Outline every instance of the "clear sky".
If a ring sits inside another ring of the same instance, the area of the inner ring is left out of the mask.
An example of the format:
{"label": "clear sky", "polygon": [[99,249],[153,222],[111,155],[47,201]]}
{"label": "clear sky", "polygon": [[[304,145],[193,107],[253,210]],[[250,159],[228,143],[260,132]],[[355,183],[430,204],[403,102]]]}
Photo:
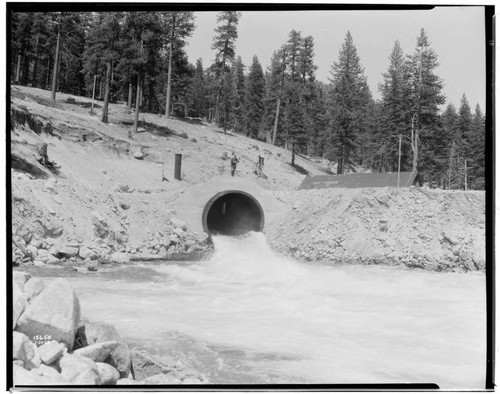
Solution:
{"label": "clear sky", "polygon": [[[289,32],[293,29],[300,31],[303,36],[313,35],[315,46],[315,63],[318,67],[316,74],[318,80],[327,83],[333,62],[337,60],[347,32],[350,31],[374,98],[380,98],[378,84],[382,82],[382,73],[386,72],[389,65],[388,58],[397,39],[405,54],[413,54],[421,27],[425,30],[441,65],[434,72],[444,80],[444,91],[448,102],[453,103],[458,110],[461,97],[465,93],[473,111],[478,102],[484,114],[485,108],[485,40],[484,7],[456,6],[458,7],[437,7],[428,11],[337,11],[333,10],[311,11],[259,11],[255,12],[243,11],[238,26],[238,39],[236,45],[236,53],[247,67],[251,64],[252,58],[255,54],[264,68],[268,67],[273,52],[286,42]],[[208,67],[214,60],[215,53],[211,48],[216,22],[216,12],[196,12],[196,30],[188,42],[187,51],[190,62],[194,64],[198,58],[202,58],[204,67]]]}

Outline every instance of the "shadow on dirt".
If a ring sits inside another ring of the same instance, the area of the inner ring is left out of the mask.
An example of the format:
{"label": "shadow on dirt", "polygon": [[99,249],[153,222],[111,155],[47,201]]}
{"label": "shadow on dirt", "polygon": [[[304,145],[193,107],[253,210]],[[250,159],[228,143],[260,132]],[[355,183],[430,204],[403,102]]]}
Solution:
{"label": "shadow on dirt", "polygon": [[41,179],[45,179],[49,178],[49,174],[37,166],[18,156],[14,154],[11,154],[11,168],[19,171],[25,173],[29,174],[37,178]]}

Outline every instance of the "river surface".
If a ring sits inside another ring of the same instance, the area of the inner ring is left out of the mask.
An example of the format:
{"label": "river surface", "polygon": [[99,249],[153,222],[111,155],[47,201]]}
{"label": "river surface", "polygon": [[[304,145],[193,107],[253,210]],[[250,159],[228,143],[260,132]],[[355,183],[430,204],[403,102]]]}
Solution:
{"label": "river surface", "polygon": [[485,275],[481,273],[442,273],[377,266],[330,266],[299,263],[276,255],[269,247],[263,233],[253,233],[243,238],[215,237],[215,255],[208,261],[185,263],[140,264],[85,274],[68,273],[62,270],[44,271],[44,276],[67,276],[79,296],[83,317],[93,321],[101,320],[114,324],[123,337],[138,339],[166,352],[177,341],[190,343],[184,356],[213,383],[434,383],[445,389],[483,389],[485,379],[486,347]]}

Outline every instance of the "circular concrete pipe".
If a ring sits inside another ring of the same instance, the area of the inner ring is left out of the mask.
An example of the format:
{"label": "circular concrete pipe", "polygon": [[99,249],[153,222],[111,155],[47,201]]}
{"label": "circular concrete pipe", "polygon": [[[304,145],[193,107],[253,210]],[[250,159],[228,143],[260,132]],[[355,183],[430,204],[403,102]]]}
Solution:
{"label": "circular concrete pipe", "polygon": [[203,228],[206,233],[210,235],[240,235],[250,231],[261,232],[264,227],[264,212],[259,202],[250,194],[242,191],[234,190],[227,190],[214,195],[207,203],[203,211],[202,218]]}

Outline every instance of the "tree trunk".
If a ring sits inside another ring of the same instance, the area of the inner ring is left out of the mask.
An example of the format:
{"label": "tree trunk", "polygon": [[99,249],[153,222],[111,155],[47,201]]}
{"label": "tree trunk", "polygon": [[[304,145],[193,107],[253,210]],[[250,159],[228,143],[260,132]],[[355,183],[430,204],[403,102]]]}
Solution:
{"label": "tree trunk", "polygon": [[39,37],[37,37],[36,44],[35,59],[33,75],[32,80],[32,86],[34,87],[38,87],[37,75],[38,71],[39,45]]}
{"label": "tree trunk", "polygon": [[58,73],[58,60],[59,56],[60,36],[60,26],[59,28],[56,47],[56,51],[54,63],[53,77],[51,98],[55,101],[56,97],[56,89]]}
{"label": "tree trunk", "polygon": [[138,72],[137,81],[136,98],[136,102],[135,113],[133,129],[129,131],[129,138],[133,139],[137,131],[139,115],[140,100],[141,90],[141,72]]}
{"label": "tree trunk", "polygon": [[90,113],[93,114],[93,110],[95,97],[96,83],[97,78],[97,74],[95,74],[94,77],[93,87],[92,100],[91,109]]}
{"label": "tree trunk", "polygon": [[295,142],[292,142],[292,154],[291,165],[294,166],[295,166]]}
{"label": "tree trunk", "polygon": [[111,65],[111,61],[108,61],[107,64],[106,78],[105,85],[105,92],[103,108],[102,116],[101,120],[104,124],[108,122],[108,111],[109,99],[110,83]]}
{"label": "tree trunk", "polygon": [[15,83],[18,84],[19,84],[20,79],[21,65],[21,55],[20,53],[18,54],[17,63],[16,74]]}
{"label": "tree trunk", "polygon": [[167,120],[170,116],[171,85],[172,65],[173,44],[174,40],[175,18],[175,11],[172,15],[172,25],[171,38],[169,48],[168,74],[167,81],[166,105],[165,114]]}
{"label": "tree trunk", "polygon": [[279,97],[278,96],[276,111],[274,124],[272,140],[272,145],[275,145],[277,133],[278,123],[280,107],[281,102],[281,98]]}
{"label": "tree trunk", "polygon": [[418,140],[419,138],[418,125],[415,129],[415,123],[416,113],[412,118],[412,123],[411,134],[412,136],[411,141],[411,145],[413,153],[413,166],[412,170],[413,172],[417,171],[418,159]]}
{"label": "tree trunk", "polygon": [[50,55],[47,61],[47,69],[45,85],[45,89],[48,89],[49,85],[50,69]]}
{"label": "tree trunk", "polygon": [[129,76],[129,82],[128,99],[128,108],[130,109],[132,108],[132,104],[133,88],[132,80]]}

